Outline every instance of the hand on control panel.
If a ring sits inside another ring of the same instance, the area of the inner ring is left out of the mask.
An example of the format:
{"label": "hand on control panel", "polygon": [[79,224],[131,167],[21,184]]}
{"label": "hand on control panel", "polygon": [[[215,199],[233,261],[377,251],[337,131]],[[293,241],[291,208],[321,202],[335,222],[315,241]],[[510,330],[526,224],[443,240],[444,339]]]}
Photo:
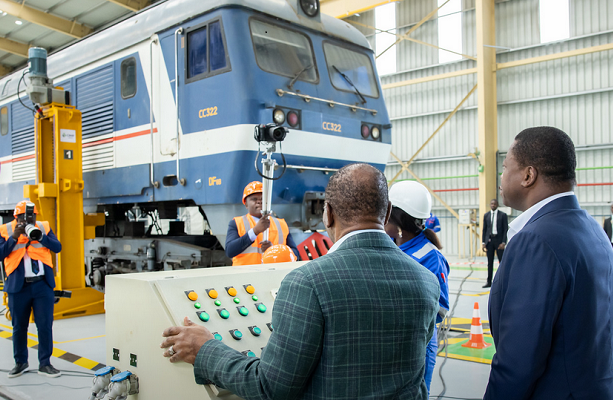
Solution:
{"label": "hand on control panel", "polygon": [[[215,339],[211,332],[205,327],[194,324],[188,317],[184,317],[184,327],[177,326],[166,329],[162,336],[166,338],[160,345],[161,348],[167,349],[162,355],[168,358],[171,363],[182,361],[193,365],[199,350],[207,341]],[[172,355],[170,348],[172,345]]]}

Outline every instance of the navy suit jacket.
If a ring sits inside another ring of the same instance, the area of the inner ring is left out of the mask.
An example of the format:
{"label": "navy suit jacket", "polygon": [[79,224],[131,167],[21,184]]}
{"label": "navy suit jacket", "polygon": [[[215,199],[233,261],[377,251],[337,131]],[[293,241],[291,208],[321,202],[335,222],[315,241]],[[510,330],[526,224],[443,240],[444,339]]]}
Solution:
{"label": "navy suit jacket", "polygon": [[[16,270],[11,273],[7,278],[5,282],[4,291],[8,293],[16,293],[21,290],[25,281],[25,268],[22,260]],[[51,229],[48,234],[44,235],[40,242],[45,247],[55,253],[59,253],[61,250],[61,244]],[[2,261],[11,253],[17,242],[13,237],[9,237],[5,242],[4,237],[0,236],[0,261]],[[54,272],[51,266],[44,264],[45,272],[44,276],[46,283],[53,289],[55,286]]]}
{"label": "navy suit jacket", "polygon": [[506,249],[499,269],[492,284],[489,306],[490,325],[497,351],[493,359],[488,385],[484,398],[489,400],[554,399],[613,399],[613,250],[603,230],[587,212],[580,209],[576,196],[566,196],[548,203],[533,216],[521,231],[511,239]]}

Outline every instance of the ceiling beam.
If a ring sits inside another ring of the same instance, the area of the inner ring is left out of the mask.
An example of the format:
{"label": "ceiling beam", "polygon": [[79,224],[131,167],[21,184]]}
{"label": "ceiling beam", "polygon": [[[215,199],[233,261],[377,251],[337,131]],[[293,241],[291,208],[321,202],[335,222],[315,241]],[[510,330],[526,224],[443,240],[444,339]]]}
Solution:
{"label": "ceiling beam", "polygon": [[70,20],[50,14],[44,12],[40,10],[27,6],[23,3],[19,4],[8,0],[0,0],[0,9],[9,14],[22,20],[33,23],[78,39],[87,35],[94,30],[86,26]]}
{"label": "ceiling beam", "polygon": [[324,13],[337,18],[346,18],[356,14],[368,11],[382,5],[399,1],[402,0],[329,0],[321,2],[321,11]]}
{"label": "ceiling beam", "polygon": [[149,0],[107,0],[110,2],[116,4],[125,8],[131,11],[136,12],[144,8],[150,4],[152,2]]}
{"label": "ceiling beam", "polygon": [[0,38],[0,50],[16,55],[27,58],[28,56],[28,51],[29,45],[4,38]]}

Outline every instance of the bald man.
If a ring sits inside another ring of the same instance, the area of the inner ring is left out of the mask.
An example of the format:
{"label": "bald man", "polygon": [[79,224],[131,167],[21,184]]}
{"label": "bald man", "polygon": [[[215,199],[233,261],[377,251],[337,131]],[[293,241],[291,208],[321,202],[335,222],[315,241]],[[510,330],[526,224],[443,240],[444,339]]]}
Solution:
{"label": "bald man", "polygon": [[330,237],[335,243],[328,253],[290,272],[281,284],[272,313],[272,324],[275,328],[260,358],[248,357],[217,340],[205,327],[196,325],[186,319],[184,327],[171,327],[162,334],[166,339],[160,347],[169,349],[163,354],[173,362],[183,361],[193,364],[196,382],[202,385],[210,381],[246,399],[428,399],[424,375],[424,363],[426,347],[434,331],[440,291],[437,279],[429,271],[398,249],[383,230],[391,211],[386,178],[380,171],[367,164],[352,164],[341,169],[331,178],[327,187],[324,208],[324,223]]}

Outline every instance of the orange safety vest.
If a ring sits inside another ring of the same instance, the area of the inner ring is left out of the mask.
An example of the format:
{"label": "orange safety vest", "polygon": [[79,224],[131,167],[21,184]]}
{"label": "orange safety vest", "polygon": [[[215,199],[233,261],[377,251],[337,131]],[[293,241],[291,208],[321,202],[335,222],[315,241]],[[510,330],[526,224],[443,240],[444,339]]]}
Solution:
{"label": "orange safety vest", "polygon": [[[233,258],[233,266],[260,264],[262,263],[262,251],[260,246],[260,242],[263,241],[263,233],[260,233],[250,247],[246,249],[240,254]],[[285,220],[269,216],[271,223],[269,229],[269,240],[273,245],[280,244],[286,244],[286,240],[289,233],[289,229]],[[249,230],[255,227],[256,223],[253,217],[249,214],[241,217],[235,217],[234,220],[236,224],[239,236],[241,237],[246,234]],[[282,235],[278,235],[280,231]]]}
{"label": "orange safety vest", "polygon": [[[27,251],[28,254],[31,259],[41,261],[44,265],[52,266],[52,260],[51,251],[38,242],[36,241],[30,241],[27,236],[22,234],[19,238],[11,253],[3,260],[5,269],[7,276],[16,270]],[[16,220],[15,220],[8,224],[0,225],[0,235],[7,241],[12,236],[16,226]],[[50,230],[49,222],[44,221],[37,221],[36,224],[45,234],[49,234]]]}

